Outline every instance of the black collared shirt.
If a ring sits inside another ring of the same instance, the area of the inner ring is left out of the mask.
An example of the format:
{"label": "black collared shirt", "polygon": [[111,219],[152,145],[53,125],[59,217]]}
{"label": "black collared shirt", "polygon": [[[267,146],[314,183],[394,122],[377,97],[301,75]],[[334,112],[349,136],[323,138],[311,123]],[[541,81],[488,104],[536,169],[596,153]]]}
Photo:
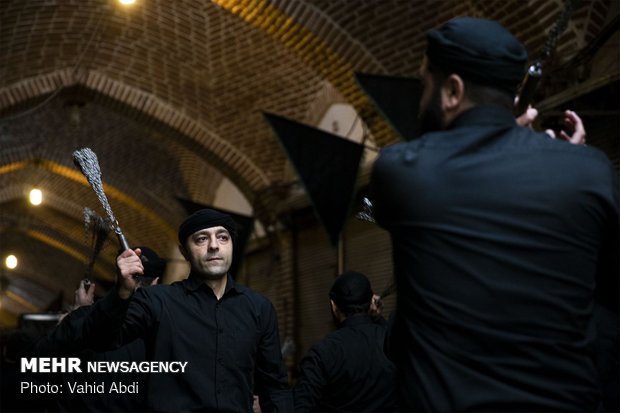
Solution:
{"label": "black collared shirt", "polygon": [[345,319],[339,328],[314,345],[300,363],[300,377],[294,389],[295,410],[297,413],[313,411],[320,412],[391,412],[396,411],[395,367],[385,354],[383,349],[386,330],[385,326],[375,323],[366,315],[355,315]]}
{"label": "black collared shirt", "polygon": [[252,412],[253,394],[258,394],[264,411],[292,411],[292,400],[282,361],[275,308],[268,299],[248,288],[238,285],[229,276],[223,297],[218,300],[210,287],[191,274],[188,279],[168,285],[162,285],[139,289],[130,300],[121,300],[114,291],[94,305],[91,315],[85,322],[84,335],[92,346],[110,342],[110,337],[116,336],[120,339],[116,344],[129,342],[137,337],[144,337],[147,359],[155,361],[188,361],[185,373],[150,373],[146,391],[149,409],[156,411],[182,411]]}
{"label": "black collared shirt", "polygon": [[448,130],[429,133],[416,140],[385,148],[374,165],[371,181],[375,219],[391,233],[398,294],[394,336],[389,349],[394,351],[398,366],[400,393],[405,411],[594,411],[597,407],[598,390],[589,347],[592,336],[588,328],[597,287],[602,293],[600,298],[612,308],[618,309],[618,260],[619,206],[617,174],[604,154],[593,148],[550,139],[547,135],[517,126],[509,110],[490,106],[474,108],[462,114]]}

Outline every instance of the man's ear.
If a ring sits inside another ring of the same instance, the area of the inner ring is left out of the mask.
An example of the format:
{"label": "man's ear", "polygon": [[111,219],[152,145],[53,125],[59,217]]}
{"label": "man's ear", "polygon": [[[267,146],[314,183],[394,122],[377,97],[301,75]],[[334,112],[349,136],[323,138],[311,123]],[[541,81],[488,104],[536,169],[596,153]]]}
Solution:
{"label": "man's ear", "polygon": [[179,251],[181,254],[185,259],[185,260],[189,261],[189,255],[184,245],[179,244],[178,247]]}
{"label": "man's ear", "polygon": [[461,107],[465,99],[465,87],[463,79],[459,75],[452,73],[444,81],[442,87],[442,109],[447,113],[458,111]]}
{"label": "man's ear", "polygon": [[330,299],[330,303],[332,310],[332,311],[336,311],[337,307],[335,303],[332,299]]}
{"label": "man's ear", "polygon": [[330,299],[331,309],[332,309],[332,313],[337,321],[340,323],[344,320],[346,319],[346,317],[344,313],[340,310],[338,306],[334,301]]}

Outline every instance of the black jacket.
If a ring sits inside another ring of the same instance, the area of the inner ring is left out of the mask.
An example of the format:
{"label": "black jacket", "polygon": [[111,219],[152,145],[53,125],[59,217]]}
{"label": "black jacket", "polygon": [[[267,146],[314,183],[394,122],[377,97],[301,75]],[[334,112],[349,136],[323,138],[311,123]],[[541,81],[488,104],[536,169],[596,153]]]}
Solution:
{"label": "black jacket", "polygon": [[395,367],[383,352],[386,327],[374,322],[366,315],[355,315],[346,319],[336,330],[314,345],[302,360],[300,366],[300,377],[294,388],[295,411],[299,413],[312,411],[323,412],[396,412]]}
{"label": "black jacket", "polygon": [[371,179],[376,221],[391,233],[398,294],[393,346],[399,371],[400,394],[404,410],[459,411],[511,410],[526,411],[592,411],[597,407],[598,391],[589,346],[593,337],[587,327],[592,314],[596,287],[602,303],[618,310],[618,259],[619,209],[617,176],[605,154],[593,148],[551,139],[547,135],[517,126],[510,111],[495,106],[477,107],[462,114],[448,130],[426,134],[419,139],[385,148],[375,163]]}

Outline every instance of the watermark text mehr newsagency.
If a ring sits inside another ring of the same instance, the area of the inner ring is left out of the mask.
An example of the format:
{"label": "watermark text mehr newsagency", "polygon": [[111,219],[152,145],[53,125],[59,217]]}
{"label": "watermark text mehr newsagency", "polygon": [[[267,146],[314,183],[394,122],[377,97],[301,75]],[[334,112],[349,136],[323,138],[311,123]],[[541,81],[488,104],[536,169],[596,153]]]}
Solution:
{"label": "watermark text mehr newsagency", "polygon": [[83,364],[78,357],[40,357],[36,358],[21,358],[21,373],[80,373],[84,371],[91,373],[184,373],[189,362],[183,361],[89,361]]}

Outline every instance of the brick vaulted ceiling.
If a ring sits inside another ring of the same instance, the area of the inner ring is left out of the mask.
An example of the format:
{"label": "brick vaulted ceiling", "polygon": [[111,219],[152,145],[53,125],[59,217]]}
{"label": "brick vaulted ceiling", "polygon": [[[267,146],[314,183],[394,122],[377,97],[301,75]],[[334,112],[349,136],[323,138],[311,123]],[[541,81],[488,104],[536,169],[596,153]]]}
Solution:
{"label": "brick vaulted ceiling", "polygon": [[[370,131],[371,143],[380,147],[399,140],[370,102],[354,80],[354,72],[415,77],[424,49],[424,31],[456,15],[469,15],[498,19],[518,36],[533,55],[543,46],[548,29],[564,7],[561,0],[163,0],[139,0],[128,8],[113,0],[0,0],[0,254],[18,254],[21,264],[16,273],[3,269],[4,288],[0,324],[10,324],[18,312],[45,310],[51,294],[63,293],[68,300],[81,276],[90,247],[82,219],[84,206],[104,214],[90,186],[72,163],[72,151],[90,146],[99,158],[107,197],[130,243],[148,245],[168,256],[175,241],[175,229],[186,214],[178,198],[211,205],[224,178],[233,183],[249,202],[257,218],[265,225],[274,219],[296,179],[284,153],[260,112],[267,111],[315,125],[331,104],[348,103],[354,107]],[[583,0],[558,44],[556,64],[567,62],[592,42],[618,12],[615,0]],[[108,245],[95,268],[96,278],[112,280],[115,245]],[[24,194],[35,185],[44,190],[45,203],[36,208],[27,205]]]}

